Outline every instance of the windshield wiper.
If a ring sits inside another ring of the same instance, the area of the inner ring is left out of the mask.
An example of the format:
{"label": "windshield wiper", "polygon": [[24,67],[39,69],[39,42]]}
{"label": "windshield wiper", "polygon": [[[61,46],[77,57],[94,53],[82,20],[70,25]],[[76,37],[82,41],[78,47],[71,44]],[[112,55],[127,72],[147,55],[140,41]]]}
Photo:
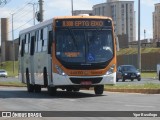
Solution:
{"label": "windshield wiper", "polygon": [[68,28],[69,32],[71,35],[71,37],[76,49],[78,52],[78,46],[76,42],[76,38],[75,38],[74,34],[70,28]]}

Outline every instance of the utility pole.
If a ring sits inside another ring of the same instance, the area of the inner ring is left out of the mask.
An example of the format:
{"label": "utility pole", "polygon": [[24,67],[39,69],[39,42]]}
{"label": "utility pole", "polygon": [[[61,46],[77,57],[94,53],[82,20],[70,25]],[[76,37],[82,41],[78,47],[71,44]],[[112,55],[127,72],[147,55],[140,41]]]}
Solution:
{"label": "utility pole", "polygon": [[140,72],[141,70],[141,47],[140,34],[140,0],[138,2],[138,66]]}
{"label": "utility pole", "polygon": [[73,0],[71,0],[71,9],[72,11],[71,12],[73,17]]}
{"label": "utility pole", "polygon": [[14,29],[13,20],[13,16],[15,13],[10,14],[12,15],[12,40],[13,44],[12,42],[13,52],[13,74],[15,71],[15,51],[14,38]]}
{"label": "utility pole", "polygon": [[35,7],[36,3],[27,3],[30,4],[33,6],[33,25],[35,25]]}
{"label": "utility pole", "polygon": [[44,13],[43,8],[43,3],[44,1],[43,0],[39,0],[39,8],[40,18],[40,22],[43,22],[43,11]]}
{"label": "utility pole", "polygon": [[144,41],[146,38],[146,30],[144,28]]}

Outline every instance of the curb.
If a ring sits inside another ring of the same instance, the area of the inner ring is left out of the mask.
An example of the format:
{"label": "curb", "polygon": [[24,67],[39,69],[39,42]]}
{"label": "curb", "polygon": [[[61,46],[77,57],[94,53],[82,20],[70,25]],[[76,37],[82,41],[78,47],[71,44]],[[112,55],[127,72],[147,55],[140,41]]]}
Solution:
{"label": "curb", "polygon": [[105,91],[112,92],[118,92],[131,93],[136,93],[149,94],[160,94],[160,89],[105,89]]}
{"label": "curb", "polygon": [[[136,93],[149,94],[160,94],[160,89],[109,89],[105,88],[104,91],[113,92],[117,92],[130,93]],[[0,85],[0,87],[25,87],[27,86],[23,86],[9,85]]]}

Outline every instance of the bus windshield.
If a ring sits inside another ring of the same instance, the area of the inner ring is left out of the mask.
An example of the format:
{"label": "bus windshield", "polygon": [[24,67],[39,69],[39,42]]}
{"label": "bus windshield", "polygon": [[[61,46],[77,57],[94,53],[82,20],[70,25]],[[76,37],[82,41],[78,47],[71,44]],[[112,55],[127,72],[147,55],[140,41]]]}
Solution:
{"label": "bus windshield", "polygon": [[80,63],[88,64],[91,63],[95,63],[106,62],[110,60],[113,56],[113,44],[112,31],[111,29],[99,28],[76,29],[72,28],[58,28],[56,32],[56,55],[58,59],[65,62]]}

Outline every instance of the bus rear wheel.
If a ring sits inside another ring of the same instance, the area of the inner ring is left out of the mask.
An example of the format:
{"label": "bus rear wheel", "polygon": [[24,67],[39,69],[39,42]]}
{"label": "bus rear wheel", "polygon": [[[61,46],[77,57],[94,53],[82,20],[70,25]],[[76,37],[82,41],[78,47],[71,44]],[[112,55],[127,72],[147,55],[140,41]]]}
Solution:
{"label": "bus rear wheel", "polygon": [[35,91],[36,93],[40,93],[41,91],[41,86],[39,85],[35,85]]}
{"label": "bus rear wheel", "polygon": [[98,85],[94,87],[94,91],[96,95],[100,95],[103,94],[104,89],[104,85]]}
{"label": "bus rear wheel", "polygon": [[27,68],[26,73],[26,77],[27,87],[27,91],[30,92],[34,92],[34,85],[30,84],[29,72]]}
{"label": "bus rear wheel", "polygon": [[57,92],[57,88],[56,87],[52,87],[48,86],[48,92],[50,96],[55,96]]}

